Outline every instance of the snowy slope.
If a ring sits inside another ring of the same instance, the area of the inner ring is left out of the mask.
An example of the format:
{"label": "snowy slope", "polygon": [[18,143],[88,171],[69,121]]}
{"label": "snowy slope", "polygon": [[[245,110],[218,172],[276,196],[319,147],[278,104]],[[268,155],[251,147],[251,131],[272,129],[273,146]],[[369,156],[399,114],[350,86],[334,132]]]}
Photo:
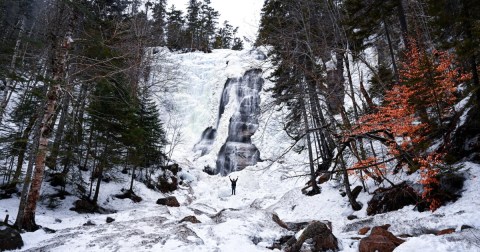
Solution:
{"label": "snowy slope", "polygon": [[[20,251],[272,251],[266,248],[275,240],[288,233],[271,220],[274,212],[284,221],[328,220],[332,222],[334,236],[338,237],[342,251],[358,251],[358,229],[367,226],[391,224],[390,231],[396,235],[405,234],[414,236],[398,247],[395,251],[480,251],[480,221],[478,217],[480,185],[480,165],[466,162],[463,170],[468,178],[462,198],[456,202],[440,208],[434,213],[413,211],[413,205],[400,210],[371,217],[366,217],[366,205],[371,196],[362,192],[358,199],[364,206],[362,210],[353,213],[346,197],[340,197],[342,185],[334,179],[322,185],[322,193],[311,197],[304,196],[299,190],[305,185],[306,177],[299,176],[306,168],[306,156],[292,153],[282,155],[290,145],[281,129],[282,111],[277,111],[266,92],[261,93],[262,109],[259,129],[253,138],[254,144],[259,148],[263,162],[231,175],[238,178],[237,195],[230,196],[230,183],[227,177],[206,175],[202,170],[205,165],[214,165],[216,155],[226,136],[229,115],[233,114],[234,108],[227,107],[218,128],[218,137],[210,154],[200,157],[191,151],[206,127],[216,125],[219,102],[223,86],[228,77],[240,77],[247,69],[262,67],[268,76],[269,63],[257,59],[257,53],[248,51],[215,50],[212,54],[194,53],[182,54],[160,53],[155,69],[158,78],[171,79],[171,83],[157,88],[173,90],[168,96],[159,96],[159,103],[162,107],[162,119],[167,124],[168,120],[175,122],[184,139],[173,152],[173,157],[192,181],[172,194],[178,198],[181,206],[176,209],[155,204],[156,200],[167,195],[149,190],[142,184],[136,183],[134,191],[145,200],[140,203],[132,203],[129,199],[121,200],[110,196],[128,185],[128,177],[122,182],[103,184],[99,202],[103,207],[117,209],[117,213],[107,215],[93,214],[78,214],[68,210],[75,198],[69,197],[55,210],[49,210],[43,203],[38,208],[37,224],[56,230],[56,233],[47,233],[43,230],[21,234],[26,244]],[[15,215],[18,199],[0,200],[0,211]],[[458,232],[442,236],[424,234],[426,230],[439,230],[454,227]],[[179,222],[182,218],[194,214],[202,223]],[[114,218],[114,222],[107,224],[105,220],[107,216]],[[355,214],[359,219],[348,220],[347,216]],[[473,228],[460,231],[462,224]],[[83,226],[89,220],[97,225]],[[264,88],[273,84],[267,81]],[[360,182],[352,179],[355,185]]]}

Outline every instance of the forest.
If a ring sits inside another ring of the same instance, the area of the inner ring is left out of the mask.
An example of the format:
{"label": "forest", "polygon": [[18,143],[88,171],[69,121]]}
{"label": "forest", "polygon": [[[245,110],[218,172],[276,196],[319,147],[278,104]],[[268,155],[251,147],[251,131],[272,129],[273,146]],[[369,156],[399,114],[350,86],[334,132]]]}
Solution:
{"label": "forest", "polygon": [[[243,41],[235,35],[238,30],[225,21],[222,27],[217,26],[218,12],[209,6],[210,2],[191,1],[186,15],[173,7],[167,9],[165,0],[153,2],[149,1],[144,4],[139,1],[80,1],[2,0],[0,4],[2,37],[0,60],[1,90],[0,114],[1,132],[0,154],[3,161],[1,168],[2,188],[11,193],[21,189],[22,195],[16,226],[28,230],[35,230],[35,208],[45,171],[64,187],[66,183],[74,183],[80,194],[96,204],[101,183],[105,173],[114,169],[118,172],[132,170],[132,185],[137,173],[149,174],[149,169],[158,169],[158,165],[164,164],[168,154],[165,150],[166,136],[153,97],[155,90],[160,89],[163,80],[149,83],[151,57],[157,52],[148,48],[164,46],[184,52],[199,50],[207,52],[218,48],[243,49]],[[90,171],[92,181],[84,181],[78,171]],[[152,179],[146,174],[145,180]],[[96,188],[92,195],[92,187]]]}
{"label": "forest", "polygon": [[[268,62],[263,78],[273,84],[262,90],[271,97],[261,108],[282,111],[281,129],[288,137],[282,140],[290,146],[281,157],[291,152],[306,156],[306,162],[297,164],[305,169],[289,178],[306,177],[301,193],[310,197],[322,196],[322,184],[331,180],[339,181],[352,211],[364,210],[364,204],[357,199],[360,191],[367,192],[368,186],[397,188],[405,186],[406,181],[418,184],[414,204],[416,210],[432,212],[458,199],[458,191],[450,191],[450,184],[472,179],[461,175],[462,162],[480,163],[480,4],[472,0],[264,0],[257,37],[251,41],[238,35],[238,28],[226,21],[219,23],[220,14],[212,6],[211,0],[189,0],[185,12],[164,0],[0,0],[0,125],[0,202],[18,196],[17,212],[9,214],[15,220],[11,227],[32,233],[42,227],[35,221],[39,202],[55,209],[67,197],[75,197],[75,208],[80,212],[113,213],[101,206],[99,198],[104,184],[117,181],[119,177],[128,177],[129,182],[122,194],[133,201],[138,200],[135,184],[140,183],[155,191],[170,192],[170,180],[162,178],[167,166],[175,175],[180,169],[172,156],[181,144],[179,128],[163,118],[165,112],[158,101],[174,94],[179,76],[157,73],[157,68],[171,64],[167,55],[214,54],[217,49],[237,51],[263,51]],[[46,200],[42,194],[44,186],[61,188]],[[258,160],[270,163],[265,170],[280,159],[266,157]],[[416,180],[405,178],[417,174]],[[208,171],[207,166],[194,168]],[[361,187],[353,188],[357,180]]]}

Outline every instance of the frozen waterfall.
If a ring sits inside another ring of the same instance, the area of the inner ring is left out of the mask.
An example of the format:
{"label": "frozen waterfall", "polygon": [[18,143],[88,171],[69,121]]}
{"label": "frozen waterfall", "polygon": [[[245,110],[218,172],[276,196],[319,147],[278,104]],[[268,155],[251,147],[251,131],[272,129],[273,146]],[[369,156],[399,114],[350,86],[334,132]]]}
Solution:
{"label": "frozen waterfall", "polygon": [[[262,70],[258,69],[252,69],[245,72],[243,76],[239,78],[229,78],[225,83],[220,100],[217,122],[217,127],[228,103],[235,102],[235,111],[229,120],[228,135],[227,139],[219,151],[216,163],[216,174],[226,175],[234,171],[241,170],[247,166],[256,164],[260,159],[260,153],[256,146],[252,144],[251,137],[256,131],[258,127],[258,117],[260,113],[260,99],[259,92],[261,91],[264,81],[261,77]],[[216,129],[212,127],[208,127],[203,131],[201,140],[194,147],[195,151],[200,151],[202,156],[209,152],[216,137]]]}

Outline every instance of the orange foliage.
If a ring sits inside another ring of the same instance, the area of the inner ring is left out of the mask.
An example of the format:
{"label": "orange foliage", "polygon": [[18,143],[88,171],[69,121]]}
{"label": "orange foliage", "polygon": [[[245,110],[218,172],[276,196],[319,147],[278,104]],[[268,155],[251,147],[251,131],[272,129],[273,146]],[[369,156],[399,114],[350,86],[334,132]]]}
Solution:
{"label": "orange foliage", "polygon": [[[459,68],[454,67],[453,56],[445,52],[433,51],[429,53],[412,46],[411,50],[406,54],[406,61],[401,65],[400,76],[400,82],[391,89],[386,91],[383,104],[377,107],[374,113],[365,115],[359,120],[347,137],[375,132],[378,136],[389,140],[384,142],[390,156],[399,157],[407,153],[413,163],[403,163],[410,169],[421,169],[421,182],[424,188],[423,198],[429,203],[432,212],[442,204],[430,194],[434,185],[439,183],[437,178],[438,170],[437,166],[442,162],[442,155],[434,152],[428,154],[419,146],[424,146],[428,133],[433,129],[442,124],[445,117],[452,112],[455,101],[454,93],[459,82],[464,81],[470,76],[460,74]],[[360,161],[352,167],[364,167],[377,162],[375,158],[371,157]]]}

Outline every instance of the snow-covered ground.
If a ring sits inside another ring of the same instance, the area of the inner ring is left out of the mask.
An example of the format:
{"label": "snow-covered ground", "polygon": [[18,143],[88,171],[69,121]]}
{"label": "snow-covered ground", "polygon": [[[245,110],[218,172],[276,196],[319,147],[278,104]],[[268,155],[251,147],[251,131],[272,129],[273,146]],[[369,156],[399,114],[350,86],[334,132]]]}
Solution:
{"label": "snow-covered ground", "polygon": [[[456,202],[440,208],[435,212],[415,212],[412,205],[397,211],[371,217],[366,215],[366,205],[371,196],[362,192],[358,199],[364,206],[360,211],[353,212],[346,197],[339,196],[343,186],[334,179],[322,185],[322,193],[311,197],[303,195],[300,190],[306,184],[306,177],[298,176],[305,168],[306,157],[294,153],[282,154],[290,144],[281,129],[282,111],[276,111],[271,104],[267,93],[262,93],[262,113],[259,129],[252,139],[260,151],[262,159],[267,160],[244,170],[233,173],[231,177],[238,177],[237,194],[231,196],[229,177],[211,176],[201,171],[205,165],[214,165],[215,158],[226,137],[229,116],[235,108],[227,107],[218,128],[218,137],[210,153],[202,157],[192,151],[194,145],[200,138],[202,131],[209,126],[216,126],[219,101],[226,78],[242,76],[251,67],[268,69],[268,64],[256,58],[257,52],[245,51],[216,50],[210,54],[197,53],[181,54],[162,53],[169,64],[158,62],[157,71],[163,76],[173,76],[172,82],[179,85],[168,97],[159,97],[164,122],[170,120],[178,126],[183,140],[175,148],[172,156],[189,175],[191,182],[170,195],[177,196],[181,206],[177,208],[161,206],[155,203],[158,198],[170,196],[149,190],[141,183],[135,183],[134,190],[144,200],[135,204],[129,199],[120,200],[112,196],[128,185],[128,180],[103,184],[99,202],[102,207],[119,210],[113,214],[79,214],[69,210],[75,198],[69,196],[54,210],[49,210],[45,204],[40,204],[37,214],[37,224],[53,229],[56,233],[48,233],[42,229],[35,232],[21,234],[26,244],[20,251],[268,251],[274,240],[289,233],[272,221],[272,213],[276,214],[284,221],[292,222],[315,220],[327,220],[332,222],[333,233],[339,240],[341,251],[358,251],[358,230],[365,226],[391,224],[390,231],[397,235],[411,235],[394,251],[480,251],[480,221],[478,217],[480,205],[480,164],[464,163],[463,171],[468,178],[461,198]],[[0,213],[9,214],[13,222],[19,198],[0,200]],[[430,230],[440,230],[454,227],[458,232],[441,236],[426,234]],[[202,223],[178,222],[183,218],[194,214]],[[111,223],[105,223],[108,216],[116,220]],[[358,219],[348,220],[347,216],[354,214]],[[470,229],[461,230],[461,225],[469,225]],[[84,226],[89,220],[97,225]],[[265,88],[272,84],[267,81]],[[360,182],[353,179],[355,185]]]}

